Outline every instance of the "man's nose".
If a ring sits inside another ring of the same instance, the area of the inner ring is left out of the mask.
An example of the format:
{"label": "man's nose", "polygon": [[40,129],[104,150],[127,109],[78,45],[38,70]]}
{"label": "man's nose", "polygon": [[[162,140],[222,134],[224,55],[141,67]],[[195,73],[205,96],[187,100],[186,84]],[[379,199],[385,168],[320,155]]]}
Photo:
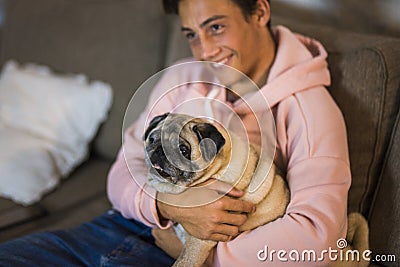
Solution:
{"label": "man's nose", "polygon": [[204,35],[201,41],[201,47],[202,51],[201,52],[201,56],[203,60],[213,61],[216,57],[220,51],[220,49],[219,47],[212,38],[205,36]]}

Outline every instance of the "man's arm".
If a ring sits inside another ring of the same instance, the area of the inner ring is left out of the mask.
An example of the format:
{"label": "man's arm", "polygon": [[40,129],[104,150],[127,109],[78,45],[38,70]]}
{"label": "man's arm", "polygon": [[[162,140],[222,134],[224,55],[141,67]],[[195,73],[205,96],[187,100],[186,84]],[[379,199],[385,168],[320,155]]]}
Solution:
{"label": "man's arm", "polygon": [[[224,197],[217,202],[206,206],[207,210],[206,213],[200,206],[194,211],[188,208],[185,209],[156,203],[156,191],[146,184],[148,168],[145,164],[144,148],[142,138],[146,124],[148,118],[174,110],[177,104],[180,94],[177,89],[165,94],[165,92],[173,82],[167,79],[170,78],[173,80],[177,77],[185,77],[185,75],[164,75],[151,94],[149,102],[146,108],[137,121],[130,127],[126,131],[124,135],[124,142],[117,159],[111,169],[108,178],[108,195],[113,207],[120,211],[124,217],[136,219],[149,226],[153,227],[166,228],[172,224],[171,220],[183,223],[189,231],[199,238],[208,233],[204,237],[217,236],[216,239],[227,239],[222,234],[228,234],[233,235],[235,231],[235,226],[229,226],[228,224],[220,225],[228,214],[229,223],[236,225],[241,223],[246,216],[242,214],[229,214],[229,211],[236,211],[239,213],[251,211],[252,205],[233,198],[240,196],[236,190],[232,190],[229,197]],[[210,229],[205,229],[205,224],[199,224],[196,216],[192,215],[197,213],[204,214],[203,219],[207,216],[212,217],[214,222]],[[175,80],[174,83],[178,84],[183,83]],[[217,187],[209,189],[216,189],[211,191],[218,191]],[[162,219],[158,215],[163,215]],[[200,95],[195,94],[196,98]]]}
{"label": "man's arm", "polygon": [[[146,184],[147,168],[144,163],[144,154],[143,149],[139,150],[138,147],[143,146],[142,141],[132,137],[134,126],[126,134],[124,147],[127,149],[131,148],[134,153],[125,153],[121,150],[116,161],[113,165],[109,174],[108,181],[108,195],[110,200],[114,207],[122,213],[124,217],[138,220],[149,226],[163,228],[168,227],[172,221],[181,223],[187,231],[198,238],[207,239],[212,239],[218,241],[225,241],[238,234],[238,227],[244,223],[247,217],[247,213],[253,212],[254,205],[248,202],[236,199],[241,196],[243,192],[234,188],[225,196],[207,205],[196,207],[183,207],[165,204],[163,201],[156,201],[157,192]],[[214,182],[206,190],[216,192],[226,192],[226,188],[232,186],[219,182]],[[181,203],[180,198],[186,199],[192,197],[190,189],[184,193],[176,196],[169,195],[169,199],[174,196],[177,203]],[[135,166],[135,178],[131,173],[126,163],[128,161]]]}
{"label": "man's arm", "polygon": [[336,251],[336,257],[338,252],[337,240],[346,236],[347,224],[347,196],[351,181],[351,175],[349,162],[345,124],[342,115],[326,90],[322,88],[316,88],[286,99],[280,106],[275,119],[277,123],[278,156],[281,160],[277,163],[286,165],[286,177],[290,191],[291,200],[283,217],[249,232],[245,232],[230,242],[225,243],[219,242],[214,252],[213,266],[325,266],[332,262],[328,252]]}

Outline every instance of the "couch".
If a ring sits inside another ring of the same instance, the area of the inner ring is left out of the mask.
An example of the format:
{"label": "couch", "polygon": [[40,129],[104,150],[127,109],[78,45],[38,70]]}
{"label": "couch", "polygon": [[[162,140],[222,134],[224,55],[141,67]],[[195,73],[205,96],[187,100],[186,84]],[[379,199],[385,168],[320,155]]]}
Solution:
{"label": "couch", "polygon": [[[113,104],[107,119],[101,126],[90,146],[90,156],[53,190],[32,206],[22,206],[4,198],[0,198],[0,242],[33,232],[61,228],[73,227],[102,213],[111,207],[106,195],[106,179],[108,171],[121,145],[122,127],[125,110],[136,89],[149,77],[183,56],[189,55],[189,50],[179,31],[177,18],[163,14],[160,1],[130,0],[5,0],[5,20],[1,30],[0,64],[4,64],[9,58],[22,62],[33,62],[45,65],[60,73],[83,73],[92,79],[98,79],[111,84],[114,93]],[[348,131],[348,138],[353,179],[349,195],[349,211],[361,211],[369,221],[371,248],[374,254],[393,254],[400,261],[400,198],[400,116],[399,112],[400,90],[400,40],[391,37],[362,35],[324,26],[310,25],[273,15],[272,23],[286,25],[296,31],[320,40],[328,50],[332,84],[329,89],[344,115]],[[397,266],[395,262],[386,261],[372,264],[387,266]]]}

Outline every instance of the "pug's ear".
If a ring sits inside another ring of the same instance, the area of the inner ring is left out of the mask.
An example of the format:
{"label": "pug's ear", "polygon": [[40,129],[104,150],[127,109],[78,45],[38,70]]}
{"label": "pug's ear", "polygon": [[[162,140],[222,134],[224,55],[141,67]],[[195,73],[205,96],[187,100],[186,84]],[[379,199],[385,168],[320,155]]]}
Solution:
{"label": "pug's ear", "polygon": [[211,161],[214,156],[219,152],[225,143],[225,139],[222,135],[217,129],[216,127],[209,123],[202,123],[194,126],[193,129],[198,139],[199,143],[204,139],[211,139],[214,144],[215,144],[216,150],[215,152],[213,148],[214,146],[209,142],[203,142],[200,148],[203,156],[206,161]]}
{"label": "pug's ear", "polygon": [[146,140],[149,134],[161,121],[165,120],[169,113],[164,113],[164,114],[154,117],[151,121],[145,132],[144,137],[143,135],[143,140]]}

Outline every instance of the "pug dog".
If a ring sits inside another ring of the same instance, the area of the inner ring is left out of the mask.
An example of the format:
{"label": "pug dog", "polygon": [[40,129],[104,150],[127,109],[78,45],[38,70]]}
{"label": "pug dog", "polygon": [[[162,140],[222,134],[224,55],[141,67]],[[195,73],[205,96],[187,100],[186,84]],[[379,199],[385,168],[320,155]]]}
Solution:
{"label": "pug dog", "polygon": [[[247,222],[240,227],[240,231],[250,230],[283,216],[289,201],[289,191],[285,181],[271,161],[260,161],[260,149],[256,146],[243,141],[237,136],[216,123],[211,122],[204,118],[196,118],[183,114],[167,113],[156,117],[151,121],[144,134],[146,162],[149,167],[148,184],[161,193],[178,194],[183,192],[189,187],[193,187],[213,178],[233,185],[244,192],[242,199],[256,204],[256,211],[249,216]],[[201,266],[207,258],[211,250],[218,242],[198,239],[185,233],[184,249],[173,266]]]}
{"label": "pug dog", "polygon": [[[240,232],[251,230],[283,216],[290,199],[290,193],[286,181],[271,160],[262,156],[260,148],[256,145],[246,142],[220,125],[205,118],[195,118],[189,115],[173,113],[167,113],[153,118],[144,134],[146,163],[149,167],[147,183],[159,192],[170,194],[182,194],[189,188],[198,186],[212,178],[228,183],[245,192],[241,199],[256,204],[256,212],[249,214],[246,222],[239,228]],[[212,249],[218,242],[207,240],[201,240],[187,233],[179,224],[175,228],[178,236],[184,244],[184,248],[173,267],[202,266]],[[361,214],[349,214],[349,224],[347,238],[350,244],[354,244],[359,251],[368,249],[368,226]],[[334,266],[353,266],[354,262],[348,261],[346,262],[337,262]],[[356,266],[368,266],[368,261],[355,262]],[[349,245],[346,250],[354,248]]]}

